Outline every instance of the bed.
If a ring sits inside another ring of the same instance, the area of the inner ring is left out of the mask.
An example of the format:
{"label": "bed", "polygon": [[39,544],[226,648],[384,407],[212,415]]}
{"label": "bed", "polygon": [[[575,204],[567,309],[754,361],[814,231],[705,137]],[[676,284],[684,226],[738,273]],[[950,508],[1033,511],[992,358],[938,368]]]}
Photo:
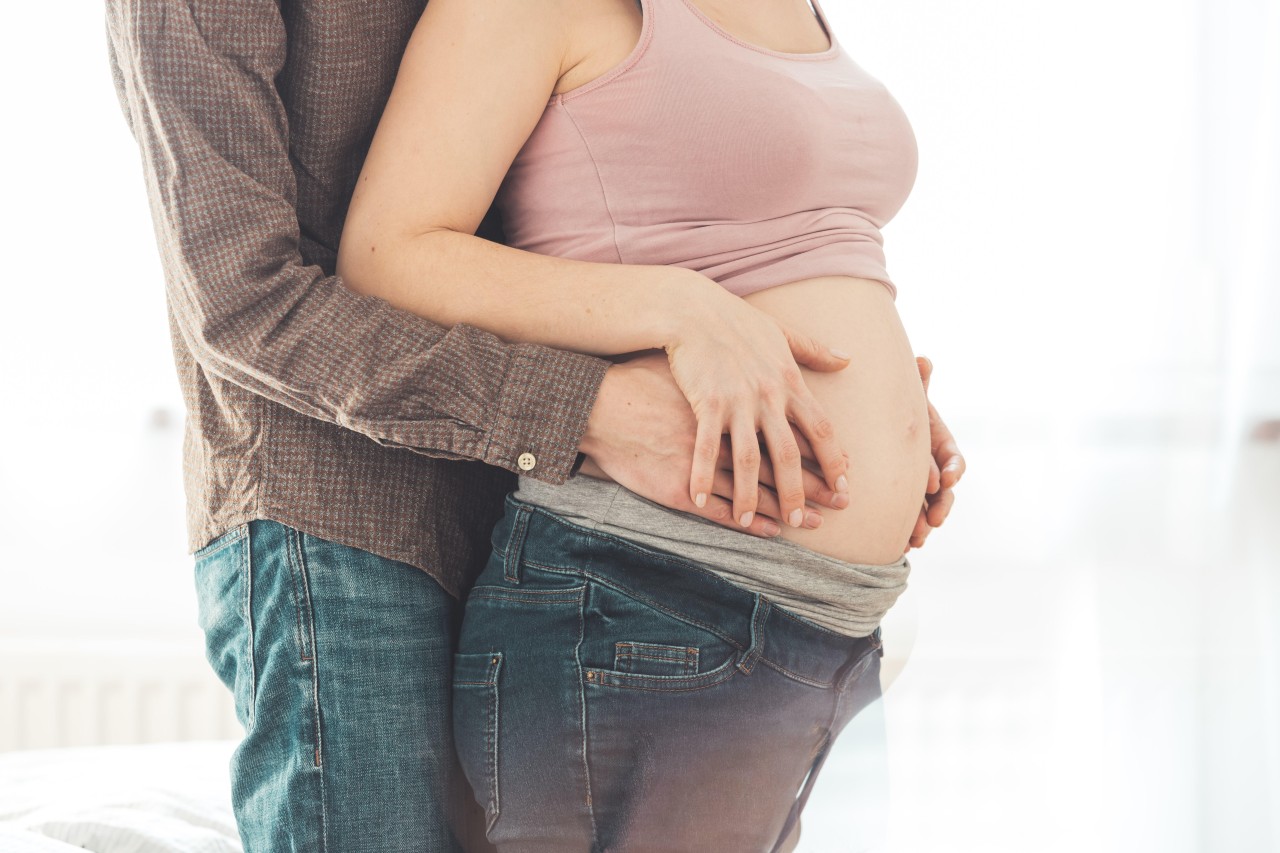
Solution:
{"label": "bed", "polygon": [[241,853],[242,849],[231,810],[228,765],[236,741],[200,741],[141,745],[50,749],[0,753],[0,850],[4,853],[66,853],[85,849],[99,853]]}

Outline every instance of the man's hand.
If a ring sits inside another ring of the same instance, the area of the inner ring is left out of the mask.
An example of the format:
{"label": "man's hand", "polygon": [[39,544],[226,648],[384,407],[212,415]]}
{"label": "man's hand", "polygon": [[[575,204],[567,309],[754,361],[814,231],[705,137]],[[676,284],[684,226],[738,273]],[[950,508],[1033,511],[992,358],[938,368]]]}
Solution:
{"label": "man's hand", "polygon": [[[906,550],[921,547],[932,529],[940,526],[948,515],[954,502],[953,488],[965,471],[965,462],[951,433],[938,414],[932,403],[928,403],[932,455],[930,472],[925,501]],[[932,363],[928,358],[920,356],[916,360],[926,394],[926,399],[932,371]]]}
{"label": "man's hand", "polygon": [[[780,534],[781,511],[768,454],[761,453],[757,510],[749,526],[741,527],[733,517],[733,453],[727,436],[723,437],[712,489],[704,507],[695,506],[689,495],[688,478],[698,424],[690,405],[673,378],[665,352],[645,351],[610,368],[600,389],[600,398],[579,448],[588,455],[580,470],[585,475],[611,478],[633,492],[662,505],[691,513],[738,531],[764,537]],[[801,465],[805,499],[810,502],[839,509],[848,505],[848,495],[837,496],[818,474]],[[821,512],[810,507],[806,509],[802,527],[815,528],[821,524]],[[810,445],[793,426],[802,458],[815,461]],[[607,446],[599,437],[608,436]]]}

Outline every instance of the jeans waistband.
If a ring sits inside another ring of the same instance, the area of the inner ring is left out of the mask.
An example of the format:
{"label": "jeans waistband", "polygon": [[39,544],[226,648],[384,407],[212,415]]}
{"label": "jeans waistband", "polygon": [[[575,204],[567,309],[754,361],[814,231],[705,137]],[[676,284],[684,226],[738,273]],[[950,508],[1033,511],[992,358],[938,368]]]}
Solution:
{"label": "jeans waistband", "polygon": [[503,565],[506,581],[519,584],[521,563],[545,569],[578,574],[614,587],[641,601],[716,634],[739,649],[738,668],[749,675],[760,660],[795,679],[821,687],[841,686],[853,669],[852,665],[871,652],[883,654],[879,627],[867,637],[852,638],[832,632],[773,605],[769,598],[728,582],[697,563],[571,522],[541,507],[518,500],[509,492],[505,498],[505,513],[491,533],[491,544]]}

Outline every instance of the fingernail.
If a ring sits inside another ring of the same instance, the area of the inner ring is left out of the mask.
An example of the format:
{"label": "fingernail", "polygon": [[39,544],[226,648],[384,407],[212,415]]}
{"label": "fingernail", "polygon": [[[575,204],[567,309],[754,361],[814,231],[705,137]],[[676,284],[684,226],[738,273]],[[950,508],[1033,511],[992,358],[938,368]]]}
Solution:
{"label": "fingernail", "polygon": [[705,493],[698,493],[695,498],[695,502],[697,506],[701,508],[705,506],[706,501],[706,497],[707,497]]}
{"label": "fingernail", "polygon": [[801,508],[795,508],[789,516],[789,523],[794,527],[799,527],[803,520],[803,512]]}
{"label": "fingernail", "polygon": [[847,360],[851,358],[850,354],[840,349],[834,348],[829,348],[831,353],[838,358]]}
{"label": "fingernail", "polygon": [[740,522],[741,526],[745,527],[749,526],[754,515],[754,511],[750,511],[745,513],[741,516]]}
{"label": "fingernail", "polygon": [[842,492],[837,494],[833,497],[832,501],[836,508],[844,508],[848,506],[850,501],[848,494]]}
{"label": "fingernail", "polygon": [[806,526],[810,528],[816,528],[822,525],[823,520],[823,516],[818,512],[810,510],[806,514]]}
{"label": "fingernail", "polygon": [[767,521],[762,524],[762,530],[766,536],[778,536],[781,532],[781,528],[775,523],[771,521]]}
{"label": "fingernail", "polygon": [[848,482],[845,475],[841,474],[837,479],[837,491],[844,492],[848,490]]}

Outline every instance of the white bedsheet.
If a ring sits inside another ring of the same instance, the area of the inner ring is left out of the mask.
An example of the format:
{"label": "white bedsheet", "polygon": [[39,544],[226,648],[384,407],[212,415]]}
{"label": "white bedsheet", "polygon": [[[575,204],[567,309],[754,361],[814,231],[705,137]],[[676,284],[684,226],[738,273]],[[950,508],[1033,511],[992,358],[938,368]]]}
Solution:
{"label": "white bedsheet", "polygon": [[65,853],[86,849],[98,853],[241,853],[242,849],[231,812],[228,763],[236,742],[222,741],[58,749],[0,753],[0,850],[4,853]]}

